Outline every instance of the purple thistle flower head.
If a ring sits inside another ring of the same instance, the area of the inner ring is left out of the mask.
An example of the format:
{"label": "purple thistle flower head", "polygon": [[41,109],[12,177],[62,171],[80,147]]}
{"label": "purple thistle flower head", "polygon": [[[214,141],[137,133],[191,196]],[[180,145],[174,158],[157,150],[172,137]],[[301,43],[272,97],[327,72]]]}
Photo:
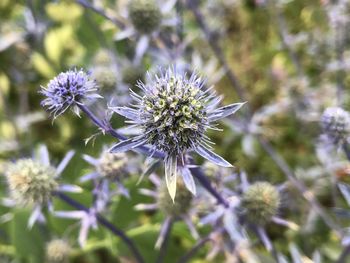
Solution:
{"label": "purple thistle flower head", "polygon": [[47,97],[40,104],[45,107],[53,114],[55,118],[64,112],[71,106],[82,105],[84,99],[102,98],[99,94],[95,93],[97,90],[97,86],[95,81],[82,69],[79,70],[75,69],[73,70],[69,70],[60,74],[50,81],[46,88],[42,87],[40,93]]}
{"label": "purple thistle flower head", "polygon": [[129,123],[140,129],[141,134],[113,146],[110,150],[112,152],[121,152],[129,150],[142,145],[150,145],[154,151],[157,150],[164,152],[166,156],[164,160],[165,166],[165,176],[168,189],[172,199],[175,200],[176,186],[176,180],[178,172],[182,175],[186,186],[192,193],[195,193],[194,181],[190,171],[186,166],[186,153],[193,151],[212,162],[223,167],[231,167],[232,165],[221,157],[213,152],[210,139],[206,135],[206,130],[211,129],[221,131],[216,126],[216,121],[235,113],[245,104],[243,103],[237,103],[219,108],[217,107],[221,100],[221,97],[216,95],[212,88],[206,89],[204,86],[205,82],[194,73],[189,78],[186,74],[177,72],[175,68],[170,67],[157,75],[148,75],[148,79],[145,83],[139,82],[138,87],[144,92],[143,97],[133,92],[131,93],[136,103],[131,108],[125,107],[110,107],[113,111],[129,119]]}

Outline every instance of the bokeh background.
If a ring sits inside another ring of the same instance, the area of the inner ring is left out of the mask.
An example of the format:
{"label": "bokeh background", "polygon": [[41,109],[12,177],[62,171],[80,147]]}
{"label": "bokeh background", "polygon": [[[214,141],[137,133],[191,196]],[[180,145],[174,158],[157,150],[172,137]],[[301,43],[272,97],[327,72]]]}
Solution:
{"label": "bokeh background", "polygon": [[[346,1],[308,0],[203,0],[198,3],[205,22],[222,51],[228,66],[235,74],[243,90],[252,114],[249,131],[242,123],[244,112],[221,123],[222,132],[208,132],[216,143],[215,151],[235,165],[237,171],[246,171],[250,181],[266,180],[275,185],[284,185],[284,191],[280,215],[298,225],[298,230],[268,224],[267,231],[277,250],[286,255],[291,262],[297,262],[291,251],[299,250],[301,262],[311,262],[315,250],[322,256],[322,262],[335,262],[342,251],[341,241],[327,225],[318,217],[260,144],[255,134],[268,141],[285,160],[298,179],[302,181],[315,196],[332,218],[345,227],[348,221],[336,218],[332,208],[347,207],[336,186],[337,182],[348,183],[349,165],[341,154],[342,165],[335,170],[327,170],[317,154],[317,144],[320,133],[319,119],[325,107],[342,104],[345,109],[349,106],[348,93],[350,82],[347,72],[349,68],[349,43],[350,8]],[[30,0],[26,1],[0,0],[0,167],[8,161],[31,155],[40,144],[47,144],[53,163],[58,162],[71,148],[77,153],[62,176],[62,181],[76,185],[79,177],[90,171],[91,167],[80,157],[84,154],[98,156],[104,146],[116,142],[112,137],[99,135],[87,144],[83,141],[99,131],[85,116],[78,117],[70,113],[64,114],[54,121],[40,105],[43,96],[37,92],[59,73],[75,67],[90,70],[99,82],[104,99],[90,106],[102,118],[107,105],[112,99],[121,105],[128,102],[128,88],[135,86],[135,79],[144,79],[145,72],[176,61],[200,72],[224,98],[224,104],[241,101],[227,75],[227,71],[211,46],[192,12],[185,3],[179,1],[172,11],[181,23],[163,27],[157,36],[151,36],[150,45],[138,66],[132,64],[138,41],[137,36],[119,40],[115,37],[122,31],[110,18],[116,18],[128,23],[121,10],[129,1],[96,0],[90,2]],[[76,241],[79,229],[77,222],[50,216],[46,225],[35,226],[31,231],[27,227],[27,219],[31,209],[0,208],[1,214],[12,212],[13,219],[0,225],[0,262],[45,262],[46,242],[54,237],[65,237],[70,241],[73,251],[69,262],[133,262],[125,246],[102,227],[90,232],[87,245],[81,249]],[[154,262],[159,252],[153,248],[165,215],[135,211],[134,206],[139,203],[146,203],[150,200],[138,193],[139,187],[152,187],[146,178],[140,185],[136,184],[143,167],[141,166],[123,182],[129,190],[131,199],[116,195],[106,216],[133,239],[148,262]],[[174,262],[196,243],[183,223],[176,223],[164,262]],[[214,261],[205,259],[210,249],[209,243],[194,256],[191,262],[225,262],[225,255],[220,255]],[[87,205],[91,203],[91,184],[79,184],[85,191],[72,197]],[[257,244],[253,249],[262,262],[274,262],[262,245]],[[115,128],[123,127],[124,119],[113,115],[111,122]],[[107,14],[108,18],[81,4],[86,2]],[[69,209],[62,201],[54,200],[56,208]],[[6,183],[2,183],[0,196],[5,197],[7,193]],[[204,235],[212,230],[202,226],[198,231]],[[260,243],[253,236],[251,242]],[[142,158],[130,153],[131,158]],[[169,53],[174,54],[175,59],[169,58]],[[204,162],[198,157],[198,163]]]}

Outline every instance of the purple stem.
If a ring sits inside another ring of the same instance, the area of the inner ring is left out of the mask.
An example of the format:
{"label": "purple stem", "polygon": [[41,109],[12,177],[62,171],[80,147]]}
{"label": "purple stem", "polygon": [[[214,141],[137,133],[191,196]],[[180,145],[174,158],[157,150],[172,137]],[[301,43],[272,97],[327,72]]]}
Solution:
{"label": "purple stem", "polygon": [[121,29],[123,29],[125,28],[125,24],[120,20],[116,18],[111,17],[105,13],[105,11],[101,9],[94,7],[89,1],[85,0],[76,0],[76,2],[85,8],[90,9],[94,12],[100,15],[110,21],[114,24]]}
{"label": "purple stem", "polygon": [[349,261],[346,261],[346,259],[350,253],[350,245],[346,246],[340,256],[336,262],[337,263],[345,263]]}
{"label": "purple stem", "polygon": [[[116,227],[102,216],[98,214],[97,213],[96,217],[99,223],[108,229],[114,234],[123,240],[130,250],[135,257],[135,258],[138,263],[143,263],[145,262],[143,258],[132,240],[120,229]],[[75,200],[64,194],[60,192],[53,192],[53,195],[59,198],[71,206],[79,210],[84,211],[88,213],[89,212],[89,208],[83,205]]]}
{"label": "purple stem", "polygon": [[196,254],[198,250],[204,246],[207,242],[212,241],[211,237],[209,236],[212,234],[209,234],[209,235],[205,237],[200,240],[184,255],[176,262],[178,263],[182,263],[189,262],[192,257]]}
{"label": "purple stem", "polygon": [[[101,120],[92,112],[91,112],[89,108],[82,104],[77,104],[77,105],[92,121],[96,126],[100,128],[105,132],[116,138],[120,140],[124,140],[128,139],[128,138],[122,135],[115,130],[107,123],[105,123]],[[166,158],[165,157],[164,153],[157,151],[156,150],[153,154],[153,151],[147,147],[143,146],[139,146],[134,150],[145,155],[150,156],[152,155],[155,158],[162,159]]]}
{"label": "purple stem", "polygon": [[227,208],[229,207],[229,205],[227,201],[222,197],[220,193],[218,193],[214,187],[213,187],[208,179],[203,173],[201,169],[197,167],[193,168],[190,168],[192,175],[199,181],[202,186],[216,198],[218,202]]}
{"label": "purple stem", "polygon": [[350,151],[349,146],[347,142],[345,142],[342,146],[343,150],[346,155],[348,160],[350,161]]}

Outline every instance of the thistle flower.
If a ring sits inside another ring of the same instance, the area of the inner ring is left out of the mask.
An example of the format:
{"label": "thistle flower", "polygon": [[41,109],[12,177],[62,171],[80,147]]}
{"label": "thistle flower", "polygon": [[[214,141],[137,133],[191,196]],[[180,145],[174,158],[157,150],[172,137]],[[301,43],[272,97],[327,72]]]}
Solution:
{"label": "thistle flower", "polygon": [[157,38],[163,26],[175,26],[177,19],[171,12],[177,0],[158,1],[160,0],[132,0],[127,5],[123,5],[123,1],[120,1],[121,5],[118,12],[126,19],[126,27],[121,31],[116,34],[115,39],[120,40],[133,37],[136,38],[137,43],[136,47],[134,60],[135,64],[139,63],[149,46],[151,40]]}
{"label": "thistle flower", "polygon": [[125,153],[110,153],[104,148],[99,158],[95,158],[91,156],[87,155],[83,156],[84,160],[95,167],[94,171],[81,177],[79,181],[84,182],[89,180],[100,181],[106,185],[103,189],[109,189],[109,183],[114,182],[118,188],[118,193],[124,195],[125,197],[129,197],[128,190],[124,187],[122,183],[122,179],[130,172],[131,168],[130,164],[130,160]]}
{"label": "thistle flower", "polygon": [[36,203],[43,204],[47,202],[51,199],[51,193],[57,189],[58,185],[55,179],[55,169],[50,166],[45,166],[41,163],[35,161],[31,159],[20,159],[14,163],[9,166],[6,172],[6,176],[11,198],[17,202],[18,204],[22,204],[23,206]]}
{"label": "thistle flower", "polygon": [[331,141],[335,144],[340,144],[346,142],[347,139],[350,133],[350,116],[349,112],[348,112],[343,109],[339,107],[328,107],[323,113],[321,119],[321,126],[324,132]]}
{"label": "thistle flower", "polygon": [[280,198],[279,194],[277,190],[274,186],[267,182],[256,182],[247,188],[247,189],[243,195],[241,205],[243,212],[245,216],[248,221],[256,224],[263,225],[270,221],[276,214],[280,204]]}
{"label": "thistle flower", "polygon": [[[101,96],[96,93],[97,89],[97,86],[94,80],[90,78],[90,75],[84,72],[82,68],[81,70],[74,69],[60,74],[50,81],[47,87],[42,87],[40,93],[47,97],[42,101],[41,105],[47,108],[55,118],[67,110],[70,106],[82,105],[84,99],[88,99],[101,98]],[[78,108],[74,106],[74,112],[78,115]]]}
{"label": "thistle flower", "polygon": [[[238,173],[223,178],[217,186],[217,191],[219,191],[225,199],[227,203],[227,206],[216,206],[216,200],[210,197],[202,199],[206,201],[205,205],[207,207],[206,211],[212,211],[199,220],[201,225],[211,225],[214,229],[212,233],[218,232],[216,233],[224,239],[227,232],[229,238],[228,243],[233,242],[234,246],[241,245],[245,246],[249,244],[249,240],[246,229],[243,224],[243,220],[242,215],[248,215],[245,207],[243,206],[247,204],[245,197],[249,196],[251,200],[255,198],[259,200],[271,200],[263,197],[266,195],[262,195],[261,191],[255,191],[253,185],[249,184],[247,176],[245,172]],[[299,226],[292,222],[276,216],[277,209],[280,202],[278,191],[278,189],[268,183],[268,189],[273,192],[272,196],[274,197],[278,196],[278,201],[275,201],[275,210],[269,210],[274,213],[270,213],[271,217],[266,216],[264,222],[269,221],[289,228],[292,230],[298,230]],[[265,232],[260,224],[258,225],[259,233],[261,239],[267,249],[270,249],[271,244],[269,242]],[[247,205],[255,210],[252,211],[257,213],[255,217],[251,212],[249,219],[251,219],[250,223],[260,223],[261,219],[256,211],[260,207]],[[220,244],[214,245],[213,251],[216,253],[211,253],[210,257],[215,257],[221,249],[225,250],[227,247],[219,247]],[[238,192],[244,192],[241,197]],[[236,180],[240,177],[240,183]],[[263,214],[264,216],[268,214]]]}
{"label": "thistle flower", "polygon": [[161,11],[157,3],[153,0],[132,0],[129,4],[128,8],[130,19],[136,30],[142,33],[148,34],[152,32],[157,29],[160,25],[162,17]]}
{"label": "thistle flower", "polygon": [[111,68],[107,66],[98,66],[93,69],[92,77],[93,76],[100,88],[106,90],[111,90],[115,89],[117,82],[116,72]]}
{"label": "thistle flower", "polygon": [[166,155],[164,160],[165,166],[165,177],[170,196],[174,201],[176,190],[176,180],[179,169],[184,181],[185,185],[191,192],[195,194],[195,188],[194,181],[185,161],[186,155],[189,151],[194,151],[203,157],[218,165],[226,167],[231,167],[232,165],[218,155],[211,151],[210,140],[205,134],[207,129],[219,130],[213,123],[220,119],[232,114],[236,112],[245,103],[238,103],[219,108],[216,108],[221,99],[210,89],[204,90],[204,83],[201,78],[194,74],[188,79],[186,75],[177,73],[174,69],[170,68],[158,75],[149,78],[146,84],[139,82],[138,86],[144,93],[143,97],[133,92],[131,93],[137,104],[131,108],[125,107],[109,107],[115,112],[129,119],[129,123],[140,128],[141,134],[137,136],[118,143],[109,150],[112,152],[123,152],[142,145],[150,145],[153,150],[163,151]]}
{"label": "thistle flower", "polygon": [[135,206],[135,209],[140,211],[145,210],[151,211],[152,210],[160,210],[166,217],[162,225],[159,236],[156,242],[155,247],[159,249],[164,241],[166,230],[173,220],[181,219],[185,222],[191,233],[196,240],[199,236],[191,220],[191,218],[196,212],[192,205],[195,202],[199,201],[199,198],[194,198],[192,194],[186,189],[182,180],[177,180],[178,192],[179,192],[175,199],[175,204],[172,200],[169,194],[165,185],[155,174],[151,174],[150,177],[151,182],[155,185],[156,189],[154,190],[144,189],[140,189],[140,193],[155,198],[155,203],[151,204],[139,204]]}
{"label": "thistle flower", "polygon": [[46,248],[46,255],[48,262],[53,263],[61,263],[66,262],[68,258],[71,251],[71,248],[67,241],[66,241],[62,239],[54,239],[47,243]]}
{"label": "thistle flower", "polygon": [[13,163],[7,165],[5,175],[9,189],[9,198],[5,198],[2,203],[9,206],[33,207],[33,211],[29,219],[28,226],[31,228],[36,221],[44,222],[45,218],[42,212],[43,207],[48,207],[51,212],[53,210],[51,200],[54,191],[79,192],[82,190],[78,186],[62,184],[61,186],[58,182],[58,179],[61,174],[74,154],[73,151],[68,152],[58,166],[54,167],[50,164],[48,152],[46,146],[41,146],[39,149],[39,158],[27,159],[20,159]]}

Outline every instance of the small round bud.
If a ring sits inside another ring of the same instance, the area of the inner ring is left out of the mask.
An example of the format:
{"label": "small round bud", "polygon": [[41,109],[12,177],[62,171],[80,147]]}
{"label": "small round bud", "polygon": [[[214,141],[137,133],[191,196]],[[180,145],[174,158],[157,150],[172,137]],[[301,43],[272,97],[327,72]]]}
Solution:
{"label": "small round bud", "polygon": [[61,263],[66,262],[68,258],[71,251],[70,245],[65,240],[59,239],[54,239],[47,244],[46,249],[47,258],[50,263]]}
{"label": "small round bud", "polygon": [[130,85],[131,86],[135,86],[139,80],[142,81],[144,81],[144,71],[141,67],[129,66],[130,67],[125,67],[122,72],[122,78],[123,82]]}
{"label": "small round bud", "polygon": [[117,80],[115,72],[109,67],[101,66],[95,68],[92,75],[101,89],[107,90],[111,90],[115,88],[116,86]]}
{"label": "small round bud", "polygon": [[114,179],[119,178],[125,174],[125,171],[128,161],[127,157],[125,153],[114,153],[104,152],[100,158],[99,161],[97,168],[97,172],[102,176],[110,179]]}
{"label": "small round bud", "polygon": [[42,165],[44,164],[31,160],[33,159],[21,159],[16,162],[8,166],[5,174],[7,179],[11,197],[20,204],[24,205],[36,203],[43,204],[47,202],[51,199],[52,195],[52,191],[56,190],[58,186],[57,182],[55,180],[56,171],[53,167]]}
{"label": "small round bud", "polygon": [[277,190],[274,186],[267,182],[257,182],[250,186],[246,191],[243,196],[241,205],[243,209],[243,212],[249,222],[254,223],[261,225],[266,224],[277,212],[278,208],[280,204],[280,196]]}
{"label": "small round bud", "polygon": [[131,21],[134,26],[139,32],[147,34],[151,33],[157,29],[161,23],[162,15],[158,5],[154,0],[131,0],[129,7],[129,14]]}
{"label": "small round bud", "polygon": [[193,198],[193,194],[189,192],[181,180],[178,179],[177,184],[177,191],[174,203],[170,196],[166,186],[165,184],[161,186],[160,187],[158,193],[158,197],[157,201],[159,209],[167,215],[176,217],[184,214],[187,213],[191,206],[191,202]]}
{"label": "small round bud", "polygon": [[100,49],[94,57],[94,64],[98,65],[99,66],[110,66],[112,63],[111,55],[109,51],[105,49]]}
{"label": "small round bud", "polygon": [[321,120],[321,124],[323,131],[328,137],[330,139],[336,144],[340,143],[346,140],[350,133],[350,116],[349,112],[346,111],[341,108],[337,107],[330,107],[326,109],[322,115]]}

